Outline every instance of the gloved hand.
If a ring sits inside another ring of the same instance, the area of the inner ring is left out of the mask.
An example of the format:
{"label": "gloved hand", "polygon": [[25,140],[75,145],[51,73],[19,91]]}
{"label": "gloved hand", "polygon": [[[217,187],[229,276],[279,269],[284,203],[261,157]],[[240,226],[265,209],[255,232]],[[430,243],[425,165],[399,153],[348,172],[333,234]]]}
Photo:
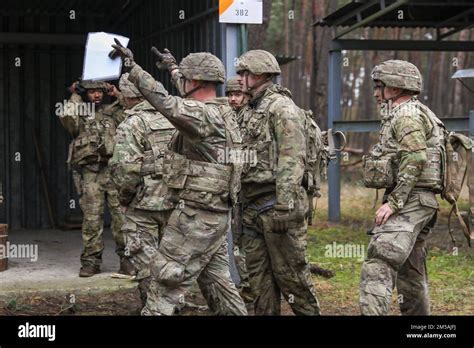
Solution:
{"label": "gloved hand", "polygon": [[179,67],[178,66],[175,58],[167,48],[164,49],[164,53],[160,52],[157,48],[153,46],[151,49],[152,53],[156,56],[156,65],[159,70],[167,70],[171,72]]}
{"label": "gloved hand", "polygon": [[72,95],[72,93],[76,93],[80,94],[85,92],[85,91],[81,86],[79,81],[75,81],[71,86],[66,89],[69,91]]}
{"label": "gloved hand", "polygon": [[109,53],[109,58],[114,59],[119,55],[123,62],[123,69],[125,72],[129,72],[136,64],[134,61],[133,54],[131,50],[123,46],[118,39],[114,39],[114,40],[116,44],[111,45],[114,49]]}
{"label": "gloved hand", "polygon": [[305,214],[298,209],[290,209],[288,205],[280,204],[274,205],[273,221],[274,223],[273,228],[273,232],[276,233],[282,234],[287,232],[289,228],[290,223],[295,223],[304,222]]}

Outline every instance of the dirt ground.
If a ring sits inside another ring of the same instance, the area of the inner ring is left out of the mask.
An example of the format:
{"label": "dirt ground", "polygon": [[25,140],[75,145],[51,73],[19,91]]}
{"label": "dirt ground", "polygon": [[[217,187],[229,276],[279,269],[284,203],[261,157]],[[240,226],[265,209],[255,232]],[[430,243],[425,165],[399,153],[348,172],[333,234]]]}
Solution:
{"label": "dirt ground", "polygon": [[[0,315],[93,315],[139,315],[141,306],[137,288],[132,286],[126,288],[109,290],[105,289],[94,293],[84,293],[76,296],[75,301],[71,303],[70,298],[63,293],[45,292],[22,294],[21,291],[15,296],[0,298]],[[359,290],[350,291],[346,298],[337,298],[327,299],[327,295],[337,290],[330,282],[324,281],[318,276],[314,276],[314,282],[321,301],[321,310],[324,315],[359,315],[358,303],[354,299],[353,292]],[[430,235],[428,241],[428,246],[431,250],[435,249],[448,252],[452,250],[453,246],[447,228],[447,217],[445,213],[440,213],[437,224]],[[181,315],[209,315],[205,302],[196,286],[186,301],[190,303],[181,313]],[[459,249],[468,255],[474,255],[474,248],[469,248],[464,238],[459,231],[455,234]],[[451,305],[434,303],[432,310],[439,315],[453,313],[455,303]],[[293,315],[290,306],[283,299],[282,308],[282,315]],[[399,310],[394,298],[390,315],[400,315]],[[366,223],[362,221],[350,221],[351,225],[362,227]],[[322,221],[321,220],[320,224],[331,228],[332,224]],[[249,314],[253,313],[249,306]],[[325,209],[324,203],[320,208]],[[347,186],[342,187],[347,191]],[[344,292],[342,297],[347,296]],[[348,223],[347,221],[340,224]]]}

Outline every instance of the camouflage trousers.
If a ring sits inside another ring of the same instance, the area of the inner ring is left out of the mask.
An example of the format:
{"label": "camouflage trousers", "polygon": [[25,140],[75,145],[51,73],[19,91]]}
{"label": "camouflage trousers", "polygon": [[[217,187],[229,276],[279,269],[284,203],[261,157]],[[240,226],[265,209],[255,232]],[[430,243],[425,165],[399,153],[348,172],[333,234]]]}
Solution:
{"label": "camouflage trousers", "polygon": [[130,208],[125,214],[125,222],[122,229],[124,236],[126,248],[125,249],[125,254],[130,256],[132,262],[137,272],[136,278],[139,282],[139,286],[140,296],[142,300],[142,304],[145,305],[149,282],[150,273],[149,266],[151,258],[158,250],[159,242],[172,210],[156,211],[137,209]]}
{"label": "camouflage trousers", "polygon": [[242,216],[241,205],[233,206],[232,217],[232,221],[231,225],[233,241],[233,254],[236,268],[240,278],[239,291],[242,297],[246,303],[253,302],[253,295],[250,286],[249,280],[249,276],[246,264],[246,253],[244,248],[241,243],[242,231]]}
{"label": "camouflage trousers", "polygon": [[289,229],[285,234],[273,233],[273,205],[275,201],[274,195],[259,198],[243,208],[243,226],[242,245],[246,253],[246,263],[249,274],[250,286],[255,297],[255,315],[281,315],[281,293],[290,305],[294,313],[298,315],[320,315],[319,303],[313,283],[307,258],[307,221],[297,224],[291,224]]}
{"label": "camouflage trousers", "polygon": [[111,225],[112,234],[116,244],[116,252],[120,257],[124,257],[125,242],[121,230],[123,223],[123,216],[120,210],[120,204],[118,198],[118,193],[111,181],[108,167],[103,167],[97,173],[86,168],[82,168],[82,193],[80,199],[80,204],[83,214],[82,232],[83,242],[83,250],[81,256],[81,265],[94,265],[99,266],[102,262],[102,255],[104,248],[103,237],[104,212],[105,202],[107,201],[112,220]]}
{"label": "camouflage trousers", "polygon": [[360,307],[362,315],[386,315],[389,310],[393,288],[397,287],[399,304],[402,315],[430,315],[426,261],[426,251],[425,240],[431,228],[435,223],[438,204],[434,193],[427,191],[412,191],[406,204],[402,210],[389,218],[386,224],[376,227],[367,250],[367,257],[362,266],[360,288]]}
{"label": "camouflage trousers", "polygon": [[246,264],[246,253],[245,249],[241,246],[234,245],[234,249],[233,251],[236,267],[240,278],[239,291],[241,295],[245,302],[249,302],[253,301],[253,296],[250,285],[249,280],[249,275]]}
{"label": "camouflage trousers", "polygon": [[196,281],[213,315],[246,315],[247,313],[244,303],[230,276],[229,259],[227,248],[226,234],[229,222],[228,213],[218,213],[195,208],[186,207],[184,208],[176,208],[172,213],[166,226],[157,252],[153,257],[150,264],[151,278],[146,304],[142,311],[142,315],[174,315],[175,311],[183,308],[190,290]]}

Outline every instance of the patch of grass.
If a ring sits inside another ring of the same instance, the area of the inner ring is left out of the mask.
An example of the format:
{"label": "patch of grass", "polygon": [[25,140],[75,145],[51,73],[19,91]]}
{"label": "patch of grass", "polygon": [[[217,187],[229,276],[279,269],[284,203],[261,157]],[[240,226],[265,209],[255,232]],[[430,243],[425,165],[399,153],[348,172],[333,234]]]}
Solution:
{"label": "patch of grass", "polygon": [[463,252],[455,253],[434,249],[429,252],[427,263],[429,278],[431,297],[432,302],[435,308],[439,308],[441,310],[445,309],[449,310],[449,314],[474,314],[474,300],[472,296],[474,292],[474,257]]}
{"label": "patch of grass", "polygon": [[[308,251],[310,262],[313,262],[324,268],[329,269],[335,272],[335,277],[328,279],[318,277],[316,281],[317,290],[320,298],[323,314],[358,314],[358,291],[359,287],[360,271],[368,242],[368,238],[363,230],[342,226],[335,226],[326,228],[315,226],[315,228],[310,228],[308,232]],[[337,248],[341,249],[345,245],[351,246],[351,251],[357,251],[350,257],[339,257]],[[362,255],[357,252],[362,251]]]}
{"label": "patch of grass", "polygon": [[13,298],[11,299],[6,301],[5,308],[7,310],[13,312],[18,312],[31,309],[31,306],[29,306],[20,302],[19,302],[17,298]]}
{"label": "patch of grass", "polygon": [[[327,279],[318,276],[314,278],[321,304],[323,314],[359,314],[359,292],[360,272],[363,261],[359,254],[343,258],[329,252],[335,248],[347,246],[348,250],[363,250],[365,256],[370,238],[366,233],[368,227],[372,227],[375,210],[372,206],[375,195],[373,190],[367,190],[353,184],[342,184],[341,210],[342,220],[340,224],[332,224],[327,222],[327,193],[323,191],[323,198],[318,203],[318,210],[315,215],[315,224],[308,229],[308,253],[310,261],[316,263],[321,267],[335,271],[335,277]],[[433,314],[442,315],[474,315],[474,255],[473,250],[458,250],[457,254],[450,251],[442,250],[435,247],[429,251],[427,262],[429,277],[431,305]],[[441,205],[440,221],[444,218],[449,210],[449,204],[440,201]],[[399,314],[395,292],[392,303],[391,314]]]}

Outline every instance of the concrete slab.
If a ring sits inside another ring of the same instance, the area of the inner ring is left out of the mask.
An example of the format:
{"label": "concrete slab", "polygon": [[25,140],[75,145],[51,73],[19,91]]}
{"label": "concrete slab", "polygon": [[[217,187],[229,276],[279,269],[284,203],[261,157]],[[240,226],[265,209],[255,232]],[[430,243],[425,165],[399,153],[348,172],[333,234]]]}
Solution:
{"label": "concrete slab", "polygon": [[[119,270],[119,259],[115,252],[115,246],[110,229],[105,229],[104,234],[105,249],[103,257],[102,273],[88,278],[79,278],[80,258],[82,247],[81,230],[66,231],[56,230],[24,230],[10,231],[9,236],[10,245],[23,246],[29,245],[33,248],[27,258],[9,258],[9,269],[0,273],[0,298],[39,292],[43,293],[52,292],[56,294],[67,293],[114,291],[122,289],[131,289],[137,287],[137,282],[127,279],[119,279],[111,278],[111,274]],[[34,256],[35,247],[37,251],[37,261]]]}

